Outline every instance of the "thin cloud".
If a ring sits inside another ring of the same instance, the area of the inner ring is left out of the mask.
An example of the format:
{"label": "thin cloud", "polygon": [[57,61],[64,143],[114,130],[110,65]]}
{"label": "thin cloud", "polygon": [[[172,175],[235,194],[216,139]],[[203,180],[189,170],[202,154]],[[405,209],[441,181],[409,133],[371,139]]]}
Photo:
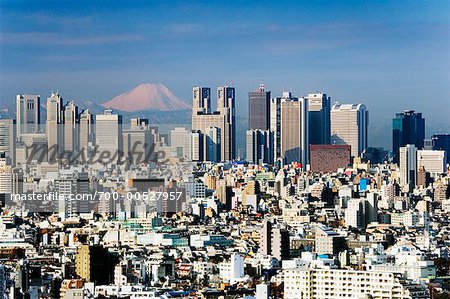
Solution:
{"label": "thin cloud", "polygon": [[23,32],[21,33],[3,33],[0,37],[0,43],[5,44],[23,44],[46,45],[59,45],[78,46],[98,44],[107,44],[129,42],[145,41],[144,36],[136,34],[123,34],[99,36],[79,36],[73,37],[61,35],[53,33],[37,32]]}

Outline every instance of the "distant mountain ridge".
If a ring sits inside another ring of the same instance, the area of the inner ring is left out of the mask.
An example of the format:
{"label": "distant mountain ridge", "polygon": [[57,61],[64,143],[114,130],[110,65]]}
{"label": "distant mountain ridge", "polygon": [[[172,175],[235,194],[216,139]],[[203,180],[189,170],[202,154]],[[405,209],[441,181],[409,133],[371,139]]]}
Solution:
{"label": "distant mountain ridge", "polygon": [[169,111],[186,110],[191,108],[191,106],[180,98],[174,95],[164,84],[158,83],[143,83],[132,89],[125,92],[102,104],[103,107],[115,109],[127,112],[131,112],[147,110],[154,111]]}

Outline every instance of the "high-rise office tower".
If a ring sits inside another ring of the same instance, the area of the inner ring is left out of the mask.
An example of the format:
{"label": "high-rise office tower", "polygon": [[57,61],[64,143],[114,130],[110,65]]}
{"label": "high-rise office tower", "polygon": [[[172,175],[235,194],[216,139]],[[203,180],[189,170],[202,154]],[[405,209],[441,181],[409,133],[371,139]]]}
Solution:
{"label": "high-rise office tower", "polygon": [[85,149],[87,149],[89,143],[93,143],[94,139],[94,138],[93,116],[88,108],[87,110],[82,111],[80,115],[79,116],[79,146],[80,150]]}
{"label": "high-rise office tower", "polygon": [[405,146],[399,148],[400,168],[400,184],[405,188],[407,187],[410,192],[415,188],[417,181],[417,147],[413,144],[408,144]]}
{"label": "high-rise office tower", "polygon": [[61,153],[64,149],[64,139],[62,127],[63,121],[63,99],[60,94],[57,92],[51,95],[47,100],[47,117],[46,128],[47,142],[50,156],[53,153],[57,154]]}
{"label": "high-rise office tower", "polygon": [[118,151],[122,151],[122,116],[120,115],[114,114],[112,110],[106,109],[103,114],[96,115],[95,122],[96,123],[95,142],[98,151],[101,155],[107,152],[110,154],[109,158],[105,158],[106,162],[116,163],[120,157],[119,157]]}
{"label": "high-rise office tower", "polygon": [[122,130],[122,141],[123,151],[126,156],[131,163],[136,165],[152,161],[156,161],[157,157],[156,156],[155,149],[154,136],[148,124],[148,119],[132,118],[130,128]]}
{"label": "high-rise office tower", "polygon": [[18,127],[17,132],[17,137],[20,137],[21,134],[36,133],[39,131],[40,117],[40,95],[16,95],[16,122]]}
{"label": "high-rise office tower", "polygon": [[78,112],[78,108],[72,100],[64,106],[64,124],[63,128],[64,136],[64,150],[70,152],[79,151],[79,135],[78,131],[79,127]]}
{"label": "high-rise office tower", "polygon": [[206,140],[206,150],[205,148],[206,156],[206,160],[209,161],[214,162],[218,162],[220,161],[221,153],[221,129],[217,127],[210,127],[206,129],[204,136]]}
{"label": "high-rise office tower", "polygon": [[274,157],[273,148],[274,142],[273,137],[273,133],[269,130],[248,130],[246,134],[246,143],[247,161],[255,164],[259,164],[264,163],[273,164],[273,155]]}
{"label": "high-rise office tower", "polygon": [[15,165],[15,149],[16,135],[16,131],[15,120],[11,119],[0,119],[0,153],[4,153],[4,156],[8,159],[10,159],[13,166]]}
{"label": "high-rise office tower", "polygon": [[183,157],[188,160],[191,160],[191,132],[186,129],[187,128],[181,127],[177,127],[172,130],[171,131],[171,136],[170,140],[171,142],[171,146],[175,148],[181,148],[182,150],[182,157]]}
{"label": "high-rise office tower", "polygon": [[224,160],[233,160],[236,156],[236,130],[235,107],[235,88],[227,86],[217,87],[217,110],[226,116],[224,128],[221,128],[222,139],[223,145],[222,143],[222,148]]}
{"label": "high-rise office tower", "polygon": [[334,104],[331,109],[331,144],[347,144],[351,146],[351,152],[353,157],[357,157],[367,148],[368,140],[368,110],[364,104]]}
{"label": "high-rise office tower", "polygon": [[317,93],[313,94],[309,94],[306,98],[308,102],[309,126],[309,144],[329,144],[330,142],[331,131],[330,110],[330,106],[331,98],[325,94],[321,93]]}
{"label": "high-rise office tower", "polygon": [[445,150],[446,160],[448,163],[450,160],[450,134],[448,133],[446,134],[437,134],[433,135],[431,139],[432,141],[432,149],[435,150]]}
{"label": "high-rise office tower", "polygon": [[248,106],[248,130],[268,130],[270,125],[270,105],[271,91],[265,91],[264,85],[262,82],[259,87],[256,91],[249,92]]}
{"label": "high-rise office tower", "polygon": [[396,113],[396,116],[393,120],[393,162],[398,164],[399,158],[399,148],[404,146],[408,144],[414,144],[418,149],[422,149],[424,147],[425,129],[425,120],[422,116],[422,113],[415,113],[414,110],[406,110],[400,113]]}
{"label": "high-rise office tower", "polygon": [[202,161],[204,160],[203,156],[204,152],[203,148],[204,146],[204,137],[203,133],[199,130],[195,131],[192,131],[191,136],[191,160],[194,161]]}
{"label": "high-rise office tower", "polygon": [[[193,92],[192,131],[199,131],[203,134],[205,134],[208,127],[216,127],[220,129],[221,139],[220,161],[233,160],[236,152],[236,133],[235,110],[235,91],[234,87],[218,87],[217,92],[217,111],[211,111],[210,102],[210,89],[205,87],[194,87]],[[206,150],[206,138],[204,138],[202,149]],[[207,154],[202,154],[203,158],[206,158]]]}
{"label": "high-rise office tower", "polygon": [[194,87],[193,90],[193,113],[195,113],[199,112],[205,114],[207,114],[211,112],[211,89],[208,87]]}
{"label": "high-rise office tower", "polygon": [[271,99],[271,129],[274,133],[274,151],[275,161],[282,159],[284,163],[288,164],[294,162],[301,163],[304,169],[308,163],[308,146],[309,142],[308,133],[308,115],[307,100],[303,98],[293,98],[290,92],[283,92],[282,97]]}

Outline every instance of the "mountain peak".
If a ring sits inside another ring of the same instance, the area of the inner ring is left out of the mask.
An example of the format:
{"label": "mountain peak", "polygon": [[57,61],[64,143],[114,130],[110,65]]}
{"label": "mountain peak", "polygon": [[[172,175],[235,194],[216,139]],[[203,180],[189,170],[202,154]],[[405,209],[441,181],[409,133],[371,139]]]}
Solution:
{"label": "mountain peak", "polygon": [[162,83],[142,83],[136,87],[121,94],[115,97],[109,101],[102,104],[102,106],[128,112],[141,111],[141,110],[164,111],[169,111],[190,109],[190,105],[185,102],[176,96]]}

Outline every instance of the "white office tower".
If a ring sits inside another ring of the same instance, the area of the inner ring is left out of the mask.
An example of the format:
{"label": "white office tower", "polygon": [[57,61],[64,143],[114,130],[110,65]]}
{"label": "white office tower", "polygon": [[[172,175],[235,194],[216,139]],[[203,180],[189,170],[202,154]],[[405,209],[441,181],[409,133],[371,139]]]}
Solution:
{"label": "white office tower", "polygon": [[70,152],[79,151],[79,144],[78,121],[78,108],[72,100],[64,106],[64,126],[63,130],[64,134],[64,150]]}
{"label": "white office tower", "polygon": [[94,139],[93,115],[91,113],[89,109],[87,109],[82,112],[81,113],[79,117],[79,144],[80,150],[85,149],[87,149],[88,145],[93,143]]}
{"label": "white office tower", "polygon": [[191,131],[191,160],[194,161],[203,161],[203,133],[199,130],[195,131]]}
{"label": "white office tower", "polygon": [[0,156],[3,152],[5,157],[11,160],[12,165],[15,165],[15,149],[16,135],[16,131],[15,120],[11,119],[0,119]]}
{"label": "white office tower", "polygon": [[0,194],[11,194],[13,191],[13,186],[12,182],[13,174],[11,163],[7,160],[9,159],[0,156]]}
{"label": "white office tower", "polygon": [[270,110],[270,128],[274,133],[274,161],[281,161],[286,164],[294,162],[301,163],[304,170],[308,161],[308,148],[309,142],[308,119],[308,108],[307,99],[301,98],[293,98],[290,92],[283,92],[282,97],[272,99]]}
{"label": "white office tower", "polygon": [[334,104],[331,109],[331,144],[346,144],[351,146],[351,154],[353,157],[357,157],[367,148],[368,142],[368,110],[364,104]]}
{"label": "white office tower", "polygon": [[105,163],[109,164],[108,162],[115,164],[119,158],[118,151],[122,151],[122,119],[121,115],[114,114],[112,110],[108,109],[102,114],[96,115],[95,121],[96,125],[95,138],[95,143],[97,147],[98,155],[103,155],[104,158],[107,152],[111,155],[107,158],[101,159],[100,163]]}
{"label": "white office tower", "polygon": [[191,160],[191,132],[185,128],[183,127],[178,127],[171,130],[171,146],[175,148],[181,148],[182,152],[182,156],[184,159]]}
{"label": "white office tower", "polygon": [[53,153],[57,154],[61,153],[64,149],[64,132],[62,127],[63,121],[63,99],[60,94],[57,92],[51,95],[47,100],[47,114],[46,129],[47,141],[49,152],[49,161]]}
{"label": "white office tower", "polygon": [[222,279],[227,282],[234,283],[240,279],[244,277],[244,259],[240,254],[236,253],[232,253],[230,257],[230,261],[225,261],[219,264],[219,271],[221,279]]}
{"label": "white office tower", "polygon": [[417,150],[417,168],[419,169],[424,166],[426,172],[429,172],[431,176],[437,176],[445,172],[447,163],[446,158],[445,151],[441,150]]}
{"label": "white office tower", "polygon": [[414,189],[417,183],[417,148],[412,144],[408,144],[404,147],[400,147],[399,151],[400,167],[400,184],[403,188],[407,188],[410,192]]}
{"label": "white office tower", "polygon": [[148,124],[148,120],[139,118],[132,118],[131,120],[130,127],[122,130],[122,145],[123,151],[125,155],[129,162],[135,165],[138,165],[142,163],[145,163],[156,160],[154,136]]}
{"label": "white office tower", "polygon": [[254,164],[259,164],[266,163],[273,164],[273,143],[274,145],[273,137],[273,133],[269,130],[263,130],[255,129],[253,130],[248,130],[246,133],[246,151],[247,155],[246,160]]}
{"label": "white office tower", "polygon": [[204,157],[206,156],[205,160],[207,161],[216,162],[220,162],[221,160],[221,139],[222,141],[221,133],[221,129],[217,127],[208,127],[205,131],[204,137],[206,140],[205,144],[206,144],[205,152]]}
{"label": "white office tower", "polygon": [[17,137],[20,137],[21,134],[31,134],[39,132],[40,114],[40,95],[16,95],[16,122],[18,127],[17,132]]}
{"label": "white office tower", "polygon": [[63,220],[75,216],[76,214],[89,212],[89,201],[87,196],[89,193],[89,181],[87,173],[71,169],[72,170],[62,170],[60,171],[57,179],[55,179],[55,192],[58,196],[58,211],[59,217]]}

